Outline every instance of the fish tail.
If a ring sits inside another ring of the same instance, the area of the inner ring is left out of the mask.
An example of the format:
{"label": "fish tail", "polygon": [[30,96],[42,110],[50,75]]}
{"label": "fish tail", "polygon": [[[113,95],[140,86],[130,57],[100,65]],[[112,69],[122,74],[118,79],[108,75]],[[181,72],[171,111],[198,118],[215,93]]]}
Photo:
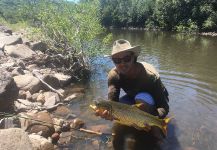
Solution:
{"label": "fish tail", "polygon": [[167,134],[167,126],[170,121],[173,117],[170,117],[163,119],[163,123],[162,130],[164,135],[166,136]]}

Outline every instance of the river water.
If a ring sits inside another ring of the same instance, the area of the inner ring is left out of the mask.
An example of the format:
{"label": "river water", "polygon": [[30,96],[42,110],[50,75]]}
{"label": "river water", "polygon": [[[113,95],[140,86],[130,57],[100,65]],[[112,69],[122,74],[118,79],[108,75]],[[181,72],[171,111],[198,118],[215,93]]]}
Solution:
{"label": "river water", "polygon": [[[206,150],[217,150],[217,68],[217,37],[209,37],[194,35],[188,35],[165,32],[130,31],[125,30],[113,31],[112,32],[114,36],[114,40],[122,38],[129,40],[134,45],[141,45],[142,51],[138,61],[145,61],[154,65],[159,72],[162,80],[168,90],[170,101],[170,111],[169,116],[175,116],[168,127],[168,135],[161,147],[164,150]],[[111,122],[95,117],[88,107],[92,100],[101,98],[106,100],[107,96],[107,79],[106,79],[108,71],[114,66],[109,58],[98,57],[93,60],[93,74],[87,86],[85,99],[76,105],[72,106],[73,109],[78,109],[80,117],[87,120],[87,125],[101,125],[106,124],[108,127],[108,133],[111,126]],[[103,149],[108,149],[104,147]]]}

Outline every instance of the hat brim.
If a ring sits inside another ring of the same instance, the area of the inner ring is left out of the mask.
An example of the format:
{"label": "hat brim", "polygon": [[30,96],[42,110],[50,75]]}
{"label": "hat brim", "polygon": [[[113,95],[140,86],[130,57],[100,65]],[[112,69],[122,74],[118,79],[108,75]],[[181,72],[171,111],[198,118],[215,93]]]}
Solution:
{"label": "hat brim", "polygon": [[125,52],[133,52],[137,58],[139,56],[141,49],[141,47],[139,46],[133,46],[133,47],[126,49],[124,49],[122,50],[111,54],[111,56],[113,56],[120,53]]}

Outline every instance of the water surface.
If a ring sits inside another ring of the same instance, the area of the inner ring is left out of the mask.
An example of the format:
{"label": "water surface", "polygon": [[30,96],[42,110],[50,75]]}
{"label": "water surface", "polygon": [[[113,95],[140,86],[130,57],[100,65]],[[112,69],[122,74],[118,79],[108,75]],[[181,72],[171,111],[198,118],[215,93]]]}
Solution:
{"label": "water surface", "polygon": [[[170,104],[170,111],[169,115],[175,117],[169,126],[168,136],[161,148],[164,150],[182,150],[192,148],[200,150],[215,150],[217,146],[217,83],[217,37],[209,37],[193,35],[189,35],[161,32],[134,31],[120,30],[117,31],[113,30],[114,39],[118,39],[123,38],[129,40],[134,45],[140,45],[142,49],[141,55],[138,60],[141,61],[145,61],[154,65],[159,72],[162,80],[169,92]],[[93,63],[93,73],[90,81],[87,87],[85,99],[72,108],[79,109],[79,115],[87,120],[87,125],[102,124],[108,124],[109,128],[111,126],[111,122],[95,117],[88,108],[88,104],[94,99],[102,98],[107,99],[107,81],[106,77],[109,70],[114,66],[109,58],[98,57]]]}

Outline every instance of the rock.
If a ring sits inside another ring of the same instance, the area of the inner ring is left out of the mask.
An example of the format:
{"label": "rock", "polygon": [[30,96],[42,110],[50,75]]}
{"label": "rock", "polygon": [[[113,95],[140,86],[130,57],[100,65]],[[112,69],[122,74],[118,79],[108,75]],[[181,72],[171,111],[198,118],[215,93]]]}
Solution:
{"label": "rock", "polygon": [[12,111],[13,109],[13,104],[15,99],[17,99],[19,91],[19,90],[12,77],[11,74],[4,69],[2,68],[0,68],[0,73],[1,71],[0,78],[0,111],[7,112]]}
{"label": "rock", "polygon": [[16,99],[18,100],[14,102],[15,106],[17,111],[27,111],[33,109],[42,109],[42,107],[41,103],[35,102],[29,102],[31,101],[20,99]]}
{"label": "rock", "polygon": [[0,120],[0,129],[4,129],[13,128],[17,127],[18,128],[21,126],[20,123],[19,119],[14,117],[6,117]]}
{"label": "rock", "polygon": [[18,44],[16,45],[5,46],[4,49],[5,54],[6,54],[12,57],[19,58],[26,58],[30,57],[35,54],[37,54],[29,48],[27,48],[29,47],[23,44]]}
{"label": "rock", "polygon": [[57,109],[52,113],[56,116],[61,117],[66,117],[67,115],[72,113],[72,112],[68,107],[64,106],[58,106]]}
{"label": "rock", "polygon": [[26,99],[30,101],[32,101],[32,96],[30,92],[28,91],[26,91]]}
{"label": "rock", "polygon": [[4,33],[0,32],[0,37],[9,36],[11,35],[7,33]]}
{"label": "rock", "polygon": [[[32,101],[35,102],[36,102],[38,97],[40,94],[41,93],[34,93],[32,96]],[[43,103],[42,102],[42,104],[43,104]]]}
{"label": "rock", "polygon": [[60,135],[60,140],[59,138],[58,144],[62,145],[65,144],[70,143],[70,142],[72,138],[72,132],[62,132]]}
{"label": "rock", "polygon": [[45,101],[47,101],[47,99],[48,99],[54,96],[54,97],[56,101],[56,102],[60,102],[60,99],[58,94],[53,92],[44,92],[43,94],[45,98]]}
{"label": "rock", "polygon": [[104,124],[100,124],[102,125],[97,125],[89,126],[88,128],[91,130],[104,133],[111,133],[111,129],[108,125]]}
{"label": "rock", "polygon": [[0,49],[0,58],[5,56],[1,48]]}
{"label": "rock", "polygon": [[0,49],[4,49],[3,50],[5,49],[3,48],[5,44],[6,45],[11,45],[22,44],[23,43],[22,39],[18,36],[2,36],[4,37],[0,37]]}
{"label": "rock", "polygon": [[16,128],[12,128],[10,129],[6,129],[0,130],[0,145],[1,145],[0,149],[3,150],[33,150],[33,148],[29,138],[27,134],[22,129]]}
{"label": "rock", "polygon": [[41,103],[45,105],[44,106],[48,108],[48,109],[53,107],[57,102],[60,102],[60,99],[58,94],[53,92],[43,92],[45,93],[40,93],[37,98],[38,103],[39,102],[43,102]]}
{"label": "rock", "polygon": [[48,109],[53,107],[56,103],[57,102],[56,97],[57,96],[53,96],[49,97],[49,98],[45,100],[44,106],[48,108]]}
{"label": "rock", "polygon": [[47,49],[47,45],[44,43],[40,41],[36,41],[38,42],[34,42],[30,43],[30,48],[35,51],[38,50],[45,52]]}
{"label": "rock", "polygon": [[97,140],[93,140],[92,143],[92,148],[90,149],[95,150],[101,149],[100,148],[100,142]]}
{"label": "rock", "polygon": [[75,93],[69,96],[64,99],[64,102],[69,102],[74,99],[77,98],[77,94]]}
{"label": "rock", "polygon": [[15,66],[15,62],[7,62],[3,64],[1,64],[2,69],[3,68],[11,68]]}
{"label": "rock", "polygon": [[43,93],[40,93],[37,98],[36,100],[37,102],[41,102],[43,105],[45,101],[45,97]]}
{"label": "rock", "polygon": [[26,68],[24,62],[22,60],[18,60],[17,62],[18,66],[22,68],[24,71]]}
{"label": "rock", "polygon": [[[33,119],[35,119],[43,122],[32,121],[32,122],[27,129],[28,132],[31,133],[37,133],[41,131],[42,131],[41,137],[42,136],[46,138],[49,137],[55,132],[53,124],[53,121],[49,113],[45,112],[40,112],[36,114],[33,117]],[[41,123],[44,122],[46,123]]]}
{"label": "rock", "polygon": [[18,75],[20,76],[15,76],[14,79],[17,85],[20,90],[29,91],[30,91],[31,94],[33,94],[39,91],[42,85],[42,84],[39,79],[31,75]]}
{"label": "rock", "polygon": [[52,143],[56,144],[58,141],[60,137],[59,133],[55,133],[51,136],[52,142]]}
{"label": "rock", "polygon": [[74,119],[72,123],[70,125],[71,128],[78,129],[83,127],[85,123],[84,122],[84,121],[78,118],[77,118],[75,119]]}
{"label": "rock", "polygon": [[26,68],[31,71],[33,71],[35,69],[39,69],[37,65],[38,64],[30,64],[32,65],[28,65]]}
{"label": "rock", "polygon": [[0,32],[7,33],[10,35],[12,35],[12,30],[5,26],[0,25]]}
{"label": "rock", "polygon": [[70,123],[68,122],[66,122],[62,125],[61,130],[62,132],[66,132],[70,131]]}
{"label": "rock", "polygon": [[18,99],[26,99],[26,92],[22,90],[19,90],[19,94]]}
{"label": "rock", "polygon": [[[53,75],[47,74],[48,75],[44,75],[43,80],[53,88],[55,89],[59,89],[61,86],[59,80],[55,77]],[[50,89],[45,86],[44,87],[44,88],[44,89],[48,90]]]}
{"label": "rock", "polygon": [[61,87],[64,87],[70,84],[71,80],[71,76],[65,75],[61,73],[55,73],[54,76],[55,77],[58,79]]}
{"label": "rock", "polygon": [[43,137],[39,135],[30,134],[29,137],[30,140],[32,144],[34,150],[54,150],[54,146],[53,145],[50,141]]}
{"label": "rock", "polygon": [[12,76],[24,75],[25,74],[22,68],[20,67],[15,67],[13,71],[12,72]]}
{"label": "rock", "polygon": [[59,132],[62,130],[60,129],[64,122],[64,120],[63,119],[53,118],[54,128],[55,128],[55,132]]}

